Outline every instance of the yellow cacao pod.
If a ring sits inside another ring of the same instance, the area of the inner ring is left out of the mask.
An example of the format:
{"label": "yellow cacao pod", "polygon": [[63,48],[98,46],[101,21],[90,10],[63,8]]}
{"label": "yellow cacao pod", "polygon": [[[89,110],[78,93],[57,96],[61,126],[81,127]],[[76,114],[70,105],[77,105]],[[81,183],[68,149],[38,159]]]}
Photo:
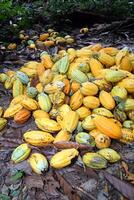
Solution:
{"label": "yellow cacao pod", "polygon": [[78,113],[80,121],[81,120],[82,120],[86,118],[87,116],[91,115],[91,111],[87,108],[83,106],[79,108],[75,111]]}
{"label": "yellow cacao pod", "polygon": [[71,79],[77,82],[82,83],[89,81],[88,80],[88,78],[86,74],[77,69],[74,69],[71,73]]}
{"label": "yellow cacao pod", "polygon": [[130,93],[133,93],[134,91],[134,79],[132,78],[126,78],[124,79],[118,83],[118,86],[123,87]]}
{"label": "yellow cacao pod", "polygon": [[122,99],[126,99],[127,97],[127,91],[124,87],[118,86],[114,86],[111,91],[111,95],[114,97],[118,97]]}
{"label": "yellow cacao pod", "polygon": [[17,105],[9,106],[4,113],[4,117],[3,115],[4,118],[8,118],[12,117],[24,107],[20,104],[15,104]]}
{"label": "yellow cacao pod", "polygon": [[49,114],[46,112],[42,110],[37,110],[33,112],[33,116],[35,119],[38,118],[49,118]]}
{"label": "yellow cacao pod", "polygon": [[71,139],[72,133],[71,135],[68,131],[64,130],[60,130],[62,131],[58,132],[54,140],[54,143],[64,141],[69,141]]}
{"label": "yellow cacao pod", "polygon": [[70,106],[72,110],[75,110],[79,108],[82,104],[83,100],[83,96],[81,92],[80,91],[79,89],[78,91],[74,93],[71,97],[70,102]]}
{"label": "yellow cacao pod", "polygon": [[53,64],[54,64],[52,60],[51,59],[50,55],[46,54],[42,54],[41,58],[41,62],[46,69],[48,69],[52,68]]}
{"label": "yellow cacao pod", "polygon": [[99,74],[101,69],[102,70],[103,69],[103,65],[100,63],[102,62],[100,62],[96,59],[95,58],[91,58],[90,61],[90,68],[93,75],[93,76],[97,77]]}
{"label": "yellow cacao pod", "polygon": [[31,77],[29,78],[33,77],[37,75],[37,70],[35,69],[25,67],[21,67],[20,70],[20,71],[24,73],[29,77]]}
{"label": "yellow cacao pod", "polygon": [[101,133],[101,134],[96,135],[95,139],[96,147],[100,149],[106,148],[110,146],[111,142],[110,136],[109,138],[108,136]]}
{"label": "yellow cacao pod", "polygon": [[100,115],[96,116],[95,115],[93,122],[94,120],[94,123],[98,130],[99,130],[104,134],[110,137],[110,138],[119,139],[122,137],[121,129],[119,125],[112,120],[111,118],[107,118],[103,116],[98,116]]}
{"label": "yellow cacao pod", "polygon": [[48,118],[37,118],[36,117],[35,122],[38,128],[46,132],[54,133],[60,131],[61,130],[61,126],[55,121]]}
{"label": "yellow cacao pod", "polygon": [[88,116],[82,121],[82,125],[83,129],[88,130],[90,130],[88,131],[92,130],[96,128],[93,118],[94,115],[90,115]]}
{"label": "yellow cacao pod", "polygon": [[116,56],[116,54],[120,51],[116,48],[112,47],[104,47],[106,48],[102,48],[99,52],[103,52],[109,54],[111,56]]}
{"label": "yellow cacao pod", "polygon": [[104,90],[108,92],[110,92],[112,88],[112,87],[111,83],[109,83],[103,78],[99,79],[96,79],[92,82],[98,86],[99,90]]}
{"label": "yellow cacao pod", "polygon": [[0,73],[0,82],[3,83],[8,79],[8,76],[6,74],[2,73]]}
{"label": "yellow cacao pod", "polygon": [[[95,138],[100,134],[102,134],[102,132],[100,131],[96,128],[94,129],[90,131],[89,130],[89,134]],[[104,135],[105,134],[103,134],[103,135]]]}
{"label": "yellow cacao pod", "polygon": [[88,167],[95,169],[100,169],[108,167],[107,166],[107,160],[102,156],[96,153],[91,153],[93,152],[84,154],[83,159],[83,163]]}
{"label": "yellow cacao pod", "polygon": [[24,132],[23,138],[24,136],[25,141],[30,144],[36,146],[44,146],[54,141],[54,138],[50,133],[41,131],[29,131],[25,133]]}
{"label": "yellow cacao pod", "polygon": [[14,121],[19,124],[23,124],[24,123],[30,118],[31,114],[32,113],[28,110],[24,108],[21,109],[21,110],[14,115]]}
{"label": "yellow cacao pod", "polygon": [[82,83],[82,87],[80,89],[81,93],[85,96],[93,96],[97,94],[98,93],[98,89],[97,85],[93,84],[95,83],[89,82],[84,82],[86,83]]}
{"label": "yellow cacao pod", "polygon": [[7,120],[3,118],[0,118],[0,131],[6,126],[7,122]]}
{"label": "yellow cacao pod", "polygon": [[20,145],[13,151],[13,152],[11,156],[11,160],[15,163],[18,163],[24,161],[29,155],[31,151],[31,148],[27,145],[29,144],[24,143]]}
{"label": "yellow cacao pod", "polygon": [[15,97],[23,94],[23,86],[22,82],[18,79],[16,79],[13,83],[13,90],[12,94],[13,92],[13,97]]}
{"label": "yellow cacao pod", "polygon": [[130,57],[126,55],[127,56],[124,56],[121,60],[120,65],[120,69],[125,70],[131,72],[133,68],[131,62]]}
{"label": "yellow cacao pod", "polygon": [[63,121],[63,129],[64,129],[69,132],[72,133],[76,128],[78,123],[79,117],[77,113],[73,111],[70,111],[64,116]]}
{"label": "yellow cacao pod", "polygon": [[102,156],[111,163],[117,162],[118,161],[121,159],[120,155],[114,150],[110,148],[105,148],[100,150],[97,152],[97,153]]}
{"label": "yellow cacao pod", "polygon": [[31,98],[27,97],[26,97],[22,100],[21,105],[28,110],[34,110],[38,109],[38,105],[37,101]]}
{"label": "yellow cacao pod", "polygon": [[52,106],[51,101],[48,95],[44,93],[40,93],[38,96],[38,102],[40,107],[43,111],[48,112],[50,111],[51,107]]}
{"label": "yellow cacao pod", "polygon": [[18,104],[21,104],[22,100],[27,97],[25,96],[27,95],[20,95],[14,98],[13,99],[10,103],[10,107],[11,106]]}
{"label": "yellow cacao pod", "polygon": [[98,108],[100,106],[100,102],[98,98],[94,96],[87,96],[83,98],[83,103],[85,107],[86,105],[86,107],[91,109]]}
{"label": "yellow cacao pod", "polygon": [[51,82],[53,78],[53,74],[51,70],[49,69],[47,70],[46,70],[39,76],[39,80],[40,82],[43,86]]}
{"label": "yellow cacao pod", "polygon": [[115,64],[115,60],[114,57],[111,56],[106,53],[102,52],[100,52],[98,56],[98,60],[104,65],[107,67],[110,67],[114,65]]}
{"label": "yellow cacao pod", "polygon": [[44,92],[43,91],[43,87],[41,83],[38,83],[36,86],[37,91],[40,93]]}
{"label": "yellow cacao pod", "polygon": [[4,112],[3,108],[0,106],[0,116],[1,118]]}
{"label": "yellow cacao pod", "polygon": [[122,135],[122,136],[120,140],[120,142],[124,143],[128,144],[126,143],[130,143],[134,142],[134,133],[131,129],[123,128],[121,129]]}
{"label": "yellow cacao pod", "polygon": [[39,153],[34,153],[30,156],[29,160],[28,160],[31,167],[34,172],[38,174],[42,174],[42,172],[47,170],[48,168],[48,162],[45,156]]}
{"label": "yellow cacao pod", "polygon": [[63,92],[59,91],[58,91],[54,93],[49,95],[49,96],[51,100],[51,102],[52,102],[54,107],[58,107],[62,105],[63,103],[64,105],[65,98],[65,94]]}
{"label": "yellow cacao pod", "polygon": [[101,107],[98,108],[94,109],[93,109],[92,113],[95,114],[104,116],[109,118],[113,117],[113,116],[112,112],[105,108]]}
{"label": "yellow cacao pod", "polygon": [[66,149],[61,151],[57,153],[51,158],[50,163],[51,167],[58,169],[68,166],[70,163],[71,165],[71,161],[74,157],[78,156],[79,153],[78,152],[76,149],[72,148],[73,149]]}
{"label": "yellow cacao pod", "polygon": [[71,112],[71,109],[69,105],[68,104],[64,104],[58,108],[58,112],[61,117],[64,117],[70,110]]}
{"label": "yellow cacao pod", "polygon": [[24,67],[25,67],[29,69],[37,69],[38,66],[38,62],[34,61],[30,61],[26,63],[25,62]]}
{"label": "yellow cacao pod", "polygon": [[113,98],[110,93],[107,92],[103,90],[101,92],[100,90],[99,99],[101,103],[106,109],[111,110],[115,107],[115,102]]}
{"label": "yellow cacao pod", "polygon": [[15,77],[13,75],[12,77],[8,77],[6,81],[5,80],[4,85],[5,89],[11,89],[13,85],[13,83],[15,79]]}
{"label": "yellow cacao pod", "polygon": [[117,82],[121,81],[121,80],[127,76],[128,75],[124,72],[120,70],[115,70],[107,69],[107,70],[104,77],[106,80],[106,81],[114,83]]}

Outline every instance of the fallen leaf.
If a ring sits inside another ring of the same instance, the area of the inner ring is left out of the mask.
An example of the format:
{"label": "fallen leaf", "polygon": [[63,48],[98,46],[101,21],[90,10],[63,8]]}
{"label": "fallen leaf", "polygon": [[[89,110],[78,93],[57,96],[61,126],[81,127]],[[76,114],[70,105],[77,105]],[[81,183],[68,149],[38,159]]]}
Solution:
{"label": "fallen leaf", "polygon": [[33,175],[31,176],[27,176],[24,178],[24,182],[27,187],[31,189],[32,188],[44,189],[43,188],[44,184],[42,179],[41,176],[37,175]]}
{"label": "fallen leaf", "polygon": [[119,179],[114,176],[113,176],[107,172],[106,171],[102,171],[102,173],[107,180],[112,184],[115,189],[116,189],[127,198],[130,200],[133,200],[134,198],[134,190],[133,186],[128,183],[125,182]]}
{"label": "fallen leaf", "polygon": [[134,174],[130,172],[129,171],[128,166],[123,160],[122,163],[122,167],[124,168],[126,175],[126,180],[130,181],[133,185],[134,183]]}

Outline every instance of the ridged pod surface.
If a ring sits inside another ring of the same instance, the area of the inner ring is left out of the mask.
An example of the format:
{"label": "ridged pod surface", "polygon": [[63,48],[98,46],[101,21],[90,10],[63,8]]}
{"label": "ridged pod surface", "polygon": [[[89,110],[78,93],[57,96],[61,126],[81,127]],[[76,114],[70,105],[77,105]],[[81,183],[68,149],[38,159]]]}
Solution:
{"label": "ridged pod surface", "polygon": [[38,96],[38,102],[41,109],[47,112],[49,112],[51,108],[52,104],[51,105],[51,101],[48,95],[44,93],[40,93]]}
{"label": "ridged pod surface", "polygon": [[61,130],[61,126],[55,121],[48,118],[37,118],[36,117],[35,122],[38,128],[46,132],[53,133],[57,132]]}
{"label": "ridged pod surface", "polygon": [[98,108],[100,106],[100,102],[98,98],[94,96],[87,96],[83,98],[83,102],[84,106],[85,106],[90,109]]}
{"label": "ridged pod surface", "polygon": [[51,158],[50,163],[51,167],[58,169],[68,166],[70,163],[71,165],[71,161],[74,157],[78,156],[79,153],[78,152],[76,149],[72,148],[73,149],[66,149],[61,151],[57,153]]}
{"label": "ridged pod surface", "polygon": [[86,83],[82,83],[82,87],[80,89],[81,93],[85,96],[93,96],[97,94],[98,93],[98,89],[97,85],[93,84],[95,83],[89,82],[84,82]]}
{"label": "ridged pod surface", "polygon": [[115,102],[113,98],[110,93],[107,92],[103,90],[101,91],[100,91],[99,95],[99,99],[101,103],[106,109],[111,110],[115,107]]}
{"label": "ridged pod surface", "polygon": [[80,90],[78,90],[78,91],[74,93],[71,97],[70,102],[70,106],[72,110],[76,110],[77,109],[82,105],[83,101],[83,96]]}
{"label": "ridged pod surface", "polygon": [[24,132],[23,138],[24,136],[25,141],[30,144],[36,146],[44,146],[54,141],[54,138],[50,133],[41,131],[29,131],[25,133]]}
{"label": "ridged pod surface", "polygon": [[9,118],[12,117],[24,107],[20,104],[15,104],[17,105],[9,106],[4,113],[3,117],[5,118]]}
{"label": "ridged pod surface", "polygon": [[107,118],[103,116],[95,116],[93,120],[95,125],[97,128],[99,130],[104,134],[110,137],[110,138],[119,139],[122,137],[121,129],[119,125],[112,120],[111,118]]}

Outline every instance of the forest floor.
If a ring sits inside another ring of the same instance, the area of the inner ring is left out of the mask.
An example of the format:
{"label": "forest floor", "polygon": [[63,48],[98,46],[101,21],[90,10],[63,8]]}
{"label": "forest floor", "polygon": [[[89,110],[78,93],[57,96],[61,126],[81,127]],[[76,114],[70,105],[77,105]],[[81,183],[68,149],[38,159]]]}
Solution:
{"label": "forest floor", "polygon": [[[13,165],[10,160],[11,154],[15,147],[22,143],[22,137],[23,133],[30,129],[37,129],[33,119],[32,118],[23,125],[17,125],[13,120],[9,120],[7,126],[0,133],[0,199],[5,200],[69,200],[67,199],[76,200],[128,200],[126,199],[134,200],[134,144],[129,144],[125,145],[115,141],[112,143],[112,147],[119,152],[122,158],[120,162],[110,165],[104,170],[95,170],[83,167],[81,160],[75,161],[68,167],[60,170],[55,170],[51,169],[42,175],[38,175],[34,174],[26,161],[24,161],[16,165]],[[0,66],[0,72],[10,69],[14,70],[31,60],[39,61],[39,56],[42,51],[46,50],[51,54],[55,54],[58,50],[71,47],[78,48],[92,44],[99,43],[105,46],[112,46],[120,48],[127,47],[134,52],[134,32],[123,30],[121,26],[114,24],[114,28],[107,24],[95,24],[89,31],[87,35],[80,34],[78,29],[69,30],[67,33],[75,38],[75,44],[65,46],[58,45],[47,49],[41,46],[35,49],[29,49],[26,44],[17,43],[17,50],[7,50],[2,42],[0,44]],[[0,105],[5,109],[7,108],[12,98],[11,90],[5,90],[2,84],[0,84]],[[42,148],[34,148],[33,151],[39,151],[45,154],[49,159],[56,151],[56,147],[52,145]],[[27,30],[27,34],[34,40],[40,33],[41,27],[35,27],[35,30]],[[86,150],[81,150],[81,156],[85,151]]]}

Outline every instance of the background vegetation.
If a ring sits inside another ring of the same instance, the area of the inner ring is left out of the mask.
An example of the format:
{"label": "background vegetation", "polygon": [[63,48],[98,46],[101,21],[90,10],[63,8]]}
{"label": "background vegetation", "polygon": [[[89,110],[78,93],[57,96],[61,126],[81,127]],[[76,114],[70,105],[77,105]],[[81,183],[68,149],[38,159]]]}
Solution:
{"label": "background vegetation", "polygon": [[0,36],[3,36],[3,32],[5,33],[4,34],[17,32],[22,29],[32,26],[35,22],[41,22],[43,18],[45,20],[44,21],[48,19],[53,22],[56,19],[60,20],[62,15],[66,20],[69,16],[69,15],[79,11],[84,12],[91,12],[103,15],[110,19],[115,20],[124,19],[127,17],[134,17],[134,4],[133,0],[78,0],[43,0],[45,1],[39,0],[22,0],[24,1],[18,0],[0,0]]}

